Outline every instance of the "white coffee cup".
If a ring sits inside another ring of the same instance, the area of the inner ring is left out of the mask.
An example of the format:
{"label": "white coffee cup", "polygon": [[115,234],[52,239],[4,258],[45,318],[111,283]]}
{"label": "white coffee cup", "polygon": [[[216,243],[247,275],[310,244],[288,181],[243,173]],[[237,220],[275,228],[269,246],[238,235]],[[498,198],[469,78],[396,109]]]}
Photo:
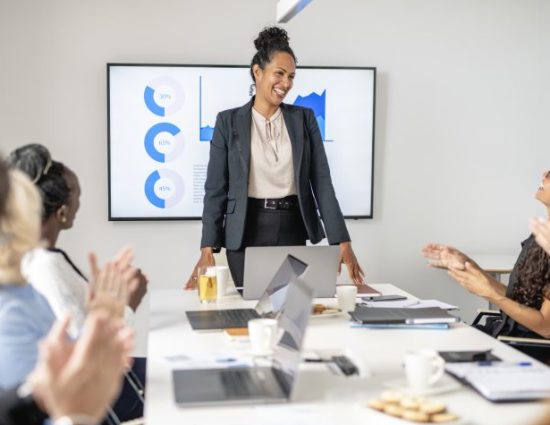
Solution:
{"label": "white coffee cup", "polygon": [[278,323],[276,319],[263,318],[248,320],[248,325],[249,337],[253,354],[260,355],[271,355],[277,341],[278,331]]}
{"label": "white coffee cup", "polygon": [[351,311],[355,310],[356,299],[357,295],[357,287],[354,285],[338,285],[336,288],[338,303],[340,309],[345,312]]}
{"label": "white coffee cup", "polygon": [[227,289],[227,285],[229,277],[229,270],[228,266],[216,266],[217,288],[217,298],[218,300],[222,297],[226,295]]}
{"label": "white coffee cup", "polygon": [[444,361],[435,350],[427,349],[408,351],[404,357],[404,365],[408,384],[411,390],[419,392],[426,391],[438,381],[442,377],[444,370]]}

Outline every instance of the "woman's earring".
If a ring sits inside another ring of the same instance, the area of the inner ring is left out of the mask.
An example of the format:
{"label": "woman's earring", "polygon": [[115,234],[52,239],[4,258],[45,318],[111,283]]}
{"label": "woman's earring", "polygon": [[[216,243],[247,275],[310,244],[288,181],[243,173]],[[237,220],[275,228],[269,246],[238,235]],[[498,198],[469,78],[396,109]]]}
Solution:
{"label": "woman's earring", "polygon": [[255,91],[256,85],[255,83],[252,83],[249,88],[249,96],[252,96],[253,95]]}
{"label": "woman's earring", "polygon": [[61,219],[62,224],[63,223],[66,223],[67,221],[66,217],[63,216]]}

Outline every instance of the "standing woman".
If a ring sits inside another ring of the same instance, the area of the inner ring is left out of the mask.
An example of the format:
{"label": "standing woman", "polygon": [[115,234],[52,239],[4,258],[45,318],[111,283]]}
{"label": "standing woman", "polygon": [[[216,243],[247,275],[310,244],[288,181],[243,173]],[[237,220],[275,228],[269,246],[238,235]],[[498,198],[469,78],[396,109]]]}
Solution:
{"label": "standing woman", "polygon": [[257,51],[252,60],[250,72],[256,88],[256,95],[244,106],[224,111],[218,114],[211,146],[206,182],[202,223],[201,256],[186,286],[193,289],[196,285],[198,267],[214,265],[214,253],[225,247],[229,267],[235,284],[239,287],[243,284],[245,248],[251,246],[305,245],[307,239],[316,244],[327,236],[329,244],[340,244],[340,262],[346,265],[351,279],[356,284],[363,283],[363,273],[351,246],[351,241],[334,190],[319,128],[312,109],[282,103],[292,87],[296,71],[296,58],[290,46],[286,31],[277,27],[270,27],[263,30],[254,42]]}

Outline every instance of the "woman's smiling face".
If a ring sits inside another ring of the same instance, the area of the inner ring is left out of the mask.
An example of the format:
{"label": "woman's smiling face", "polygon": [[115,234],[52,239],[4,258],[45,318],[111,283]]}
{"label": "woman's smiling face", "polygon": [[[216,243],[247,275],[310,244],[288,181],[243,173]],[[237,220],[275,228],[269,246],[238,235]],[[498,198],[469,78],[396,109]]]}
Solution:
{"label": "woman's smiling face", "polygon": [[256,84],[256,96],[270,105],[278,107],[292,88],[296,69],[295,61],[291,55],[285,52],[277,52],[273,54],[271,61],[262,69],[259,65],[254,65],[254,73]]}

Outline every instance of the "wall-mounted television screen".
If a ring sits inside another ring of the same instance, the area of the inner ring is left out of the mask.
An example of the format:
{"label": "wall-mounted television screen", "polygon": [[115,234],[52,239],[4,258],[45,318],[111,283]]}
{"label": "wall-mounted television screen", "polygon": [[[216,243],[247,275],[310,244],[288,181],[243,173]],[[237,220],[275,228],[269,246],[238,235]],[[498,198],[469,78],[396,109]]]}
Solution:
{"label": "wall-mounted television screen", "polygon": [[[211,140],[217,112],[242,105],[250,100],[251,79],[248,66],[125,64],[107,63],[108,100],[109,220],[144,220],[199,219],[202,213],[205,181]],[[298,67],[293,88],[285,98],[286,103],[309,107],[314,111],[319,125],[337,197],[345,218],[372,218],[374,133],[375,68],[343,67]]]}

